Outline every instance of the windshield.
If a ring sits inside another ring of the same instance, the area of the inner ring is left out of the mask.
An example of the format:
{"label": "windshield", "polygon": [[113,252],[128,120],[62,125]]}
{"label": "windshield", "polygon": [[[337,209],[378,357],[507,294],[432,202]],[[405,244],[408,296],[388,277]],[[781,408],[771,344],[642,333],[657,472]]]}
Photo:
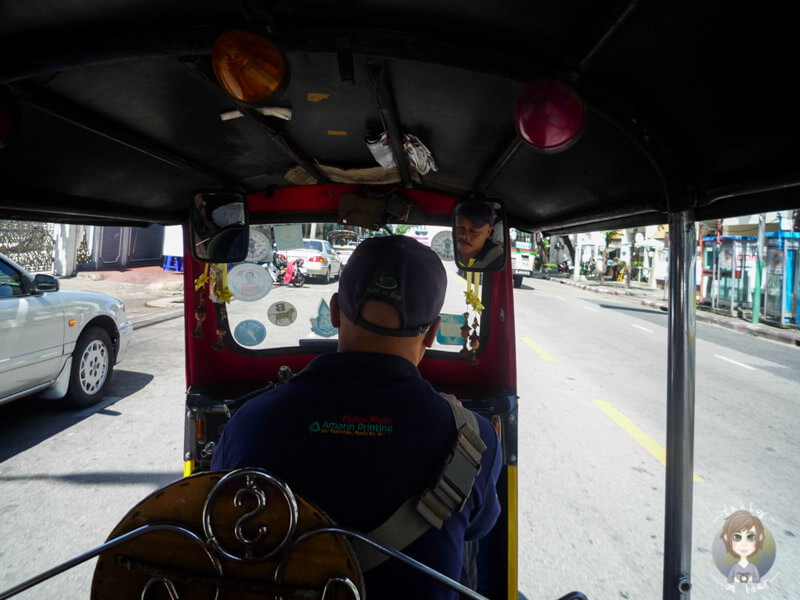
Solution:
{"label": "windshield", "polygon": [[511,228],[510,231],[511,246],[512,250],[522,250],[520,251],[529,250],[527,251],[533,250],[533,234],[531,233]]}
{"label": "windshield", "polygon": [[[347,248],[336,248],[324,238],[335,238],[341,226],[332,223],[252,224],[250,250],[246,261],[227,266],[227,280],[233,298],[225,307],[232,338],[242,352],[258,352],[294,348],[327,340],[336,340],[338,331],[330,324],[330,298],[338,289],[338,280],[355,245],[355,241]],[[459,271],[453,259],[451,227],[426,227],[426,239],[419,240],[437,252],[448,275],[448,285],[442,313],[442,326],[432,349],[457,353],[463,348],[462,328],[465,321],[464,313],[469,312],[470,326],[478,314],[466,304],[467,274]],[[360,229],[352,233],[360,242],[367,238],[387,233]],[[417,238],[420,228],[394,227],[396,233]],[[480,284],[480,275],[472,275],[476,282]],[[478,298],[483,292],[477,288]]]}

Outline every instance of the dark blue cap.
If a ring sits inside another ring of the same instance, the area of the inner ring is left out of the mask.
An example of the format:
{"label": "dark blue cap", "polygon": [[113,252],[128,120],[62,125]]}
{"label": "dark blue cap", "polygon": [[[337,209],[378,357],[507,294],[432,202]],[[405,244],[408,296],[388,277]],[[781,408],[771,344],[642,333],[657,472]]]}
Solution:
{"label": "dark blue cap", "polygon": [[[413,337],[425,332],[438,316],[444,302],[447,280],[446,272],[439,257],[428,247],[407,236],[387,236],[367,239],[360,244],[349,258],[340,278],[338,297],[341,310],[350,321],[364,328],[379,334],[400,337]],[[369,300],[376,300],[391,305],[399,311],[402,326],[398,329],[383,328],[366,321],[360,317],[362,306]]]}
{"label": "dark blue cap", "polygon": [[465,202],[456,206],[456,216],[466,217],[475,227],[481,227],[488,224],[494,227],[495,221],[495,212],[491,204],[487,202],[475,201],[477,202]]}

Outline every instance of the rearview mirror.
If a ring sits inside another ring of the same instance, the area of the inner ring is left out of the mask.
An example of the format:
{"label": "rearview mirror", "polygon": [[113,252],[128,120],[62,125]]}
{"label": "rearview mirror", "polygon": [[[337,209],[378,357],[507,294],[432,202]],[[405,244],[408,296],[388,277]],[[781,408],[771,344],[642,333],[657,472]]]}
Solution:
{"label": "rearview mirror", "polygon": [[453,207],[452,218],[453,242],[455,250],[455,258],[459,268],[469,271],[499,271],[505,267],[505,228],[503,207],[501,203],[494,201],[461,201]]}
{"label": "rearview mirror", "polygon": [[249,231],[247,215],[247,203],[244,195],[232,192],[218,192],[195,193],[192,201],[190,226],[191,230],[191,251],[194,258],[201,262],[222,263],[240,262],[245,260],[249,247]]}

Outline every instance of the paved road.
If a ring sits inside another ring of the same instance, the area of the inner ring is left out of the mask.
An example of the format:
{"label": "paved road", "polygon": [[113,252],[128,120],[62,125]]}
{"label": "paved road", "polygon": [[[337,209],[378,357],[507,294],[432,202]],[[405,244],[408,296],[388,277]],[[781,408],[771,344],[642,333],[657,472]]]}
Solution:
{"label": "paved road", "polygon": [[[108,396],[99,405],[78,411],[63,408],[57,403],[31,398],[0,406],[0,591],[101,544],[130,507],[153,491],[182,475],[184,373],[183,320],[176,319],[136,331],[129,356],[116,368]],[[21,598],[81,600],[88,599],[94,560],[17,597]]]}
{"label": "paved road", "polygon": [[[665,438],[666,315],[622,298],[609,298],[552,282],[538,281],[515,292],[520,410],[520,588],[528,598],[554,599],[575,588],[595,599],[660,597],[662,563],[664,468],[657,457]],[[99,407],[77,412],[35,399],[0,407],[0,590],[102,542],[127,509],[150,492],[179,476],[181,468],[184,386],[182,321],[178,319],[139,329],[128,359],[117,370],[109,397]],[[800,349],[701,324],[698,329],[697,431],[693,570],[697,598],[729,598],[711,558],[712,542],[725,510],[741,503],[766,512],[764,522],[775,535],[779,556],[769,576],[780,575],[764,598],[800,598],[800,510],[795,499],[800,491],[798,383]],[[86,599],[92,572],[91,563],[19,597]]]}
{"label": "paved road", "polygon": [[[552,282],[533,281],[534,289],[515,290],[520,408],[520,589],[530,598],[556,598],[572,589],[581,589],[591,598],[657,598],[661,587],[665,468],[659,461],[665,440],[665,417],[667,344],[666,315],[633,301],[598,296]],[[745,336],[726,329],[700,324],[698,328],[697,357],[693,576],[696,598],[723,598],[730,594],[711,558],[712,545],[725,511],[742,505],[766,512],[764,523],[775,534],[779,559],[767,578],[778,577],[770,586],[776,597],[800,598],[800,513],[796,500],[800,487],[800,454],[798,450],[800,348]]]}

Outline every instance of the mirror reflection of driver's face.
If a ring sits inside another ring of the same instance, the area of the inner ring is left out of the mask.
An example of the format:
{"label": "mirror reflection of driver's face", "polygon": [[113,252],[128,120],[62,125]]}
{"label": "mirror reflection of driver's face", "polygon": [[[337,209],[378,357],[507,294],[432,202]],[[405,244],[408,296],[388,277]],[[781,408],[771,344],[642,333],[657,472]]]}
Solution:
{"label": "mirror reflection of driver's face", "polygon": [[475,226],[468,218],[461,216],[456,216],[456,238],[460,259],[464,262],[476,257],[483,248],[486,241],[492,235],[493,227],[488,224],[480,226]]}

